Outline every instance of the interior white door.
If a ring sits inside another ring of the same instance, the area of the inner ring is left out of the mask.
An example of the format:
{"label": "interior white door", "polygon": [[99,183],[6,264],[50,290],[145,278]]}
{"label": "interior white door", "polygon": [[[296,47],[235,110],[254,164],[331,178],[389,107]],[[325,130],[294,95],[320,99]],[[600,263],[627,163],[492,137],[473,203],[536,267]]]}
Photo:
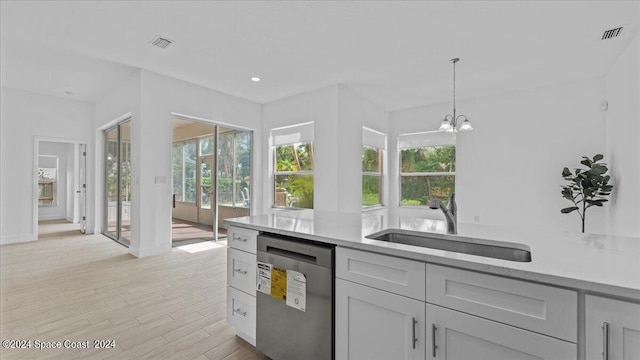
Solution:
{"label": "interior white door", "polygon": [[427,303],[426,308],[427,342],[427,359],[466,360],[470,359],[481,360],[558,360],[577,359],[577,348],[576,344],[542,335],[460,312],[433,305]]}
{"label": "interior white door", "polygon": [[352,360],[365,359],[369,360],[406,359],[416,359],[425,360],[425,346],[424,319],[425,303],[423,302],[340,279],[336,279],[336,360]]}
{"label": "interior white door", "polygon": [[640,359],[640,304],[633,303],[588,295],[586,299],[586,360],[635,360]]}

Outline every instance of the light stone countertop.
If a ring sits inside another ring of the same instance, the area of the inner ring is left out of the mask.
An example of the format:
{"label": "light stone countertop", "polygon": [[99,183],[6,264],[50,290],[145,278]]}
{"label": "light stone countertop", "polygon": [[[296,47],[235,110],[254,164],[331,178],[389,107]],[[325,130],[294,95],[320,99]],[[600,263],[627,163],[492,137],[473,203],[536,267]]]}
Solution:
{"label": "light stone countertop", "polygon": [[444,221],[418,218],[401,218],[391,219],[382,215],[327,212],[299,210],[295,211],[281,211],[271,214],[229,219],[224,222],[234,226],[300,238],[432,263],[447,265],[580,290],[590,293],[598,293],[640,301],[640,238],[526,229],[513,229],[477,224],[458,224],[458,236],[523,244],[531,248],[532,261],[523,263],[368,239],[367,235],[391,228],[425,232],[446,233]]}

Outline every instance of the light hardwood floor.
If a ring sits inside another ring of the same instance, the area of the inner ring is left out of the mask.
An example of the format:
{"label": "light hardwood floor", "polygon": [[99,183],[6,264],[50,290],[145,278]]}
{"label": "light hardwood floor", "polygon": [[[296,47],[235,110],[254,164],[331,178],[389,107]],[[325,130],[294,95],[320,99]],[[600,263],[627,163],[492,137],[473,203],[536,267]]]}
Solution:
{"label": "light hardwood floor", "polygon": [[[128,253],[128,249],[100,235],[67,235],[63,237],[51,237],[28,243],[6,245],[0,246],[0,336],[2,340],[19,339],[32,341],[32,349],[0,349],[0,359],[267,359],[249,344],[234,335],[234,329],[226,323],[226,247],[210,243],[196,244],[174,249],[171,253],[138,259]],[[39,351],[34,348],[36,341],[89,341],[90,349],[52,349]],[[111,349],[93,349],[93,340],[115,340],[116,347]]]}

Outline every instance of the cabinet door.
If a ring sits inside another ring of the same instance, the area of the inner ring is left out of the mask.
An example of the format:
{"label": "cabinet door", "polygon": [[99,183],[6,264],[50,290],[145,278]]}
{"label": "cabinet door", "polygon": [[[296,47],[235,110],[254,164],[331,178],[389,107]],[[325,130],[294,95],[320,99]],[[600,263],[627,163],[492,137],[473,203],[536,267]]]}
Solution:
{"label": "cabinet door", "polygon": [[402,296],[379,290],[340,279],[336,279],[336,360],[361,360],[416,359],[425,360],[425,344],[424,319],[425,303]]}
{"label": "cabinet door", "polygon": [[466,360],[472,359],[477,360],[577,360],[577,348],[576,344],[553,338],[503,324],[433,305],[427,303],[426,308],[427,342],[427,359]]}
{"label": "cabinet door", "polygon": [[[627,302],[588,295],[586,299],[586,360],[635,360],[640,359],[640,304],[636,304]],[[606,350],[608,347],[608,355]]]}

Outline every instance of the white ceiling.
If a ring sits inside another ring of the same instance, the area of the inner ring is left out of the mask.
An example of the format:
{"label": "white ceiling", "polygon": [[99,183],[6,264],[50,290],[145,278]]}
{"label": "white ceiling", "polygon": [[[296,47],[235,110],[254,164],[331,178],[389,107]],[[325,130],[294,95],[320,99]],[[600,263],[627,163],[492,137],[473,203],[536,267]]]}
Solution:
{"label": "white ceiling", "polygon": [[[604,75],[638,32],[640,19],[640,1],[352,1],[15,1],[1,1],[1,86],[96,102],[139,67],[195,83],[257,102],[265,103],[306,91],[337,83],[344,84],[390,111],[451,100],[451,57],[461,57],[457,67],[457,92],[459,98],[475,97]],[[602,30],[626,24],[622,38],[600,41]],[[158,33],[176,42],[164,50],[150,46],[149,41]],[[248,79],[257,75],[264,80],[256,84]]]}

